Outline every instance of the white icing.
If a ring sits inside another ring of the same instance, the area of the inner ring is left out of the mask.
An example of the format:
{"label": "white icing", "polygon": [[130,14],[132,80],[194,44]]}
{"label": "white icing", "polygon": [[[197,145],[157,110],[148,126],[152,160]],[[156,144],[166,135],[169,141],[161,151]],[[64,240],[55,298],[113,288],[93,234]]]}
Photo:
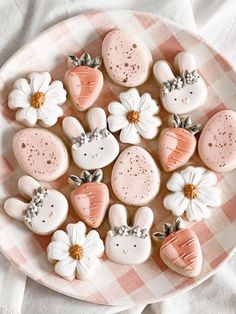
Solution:
{"label": "white icing", "polygon": [[112,205],[109,211],[109,220],[111,229],[107,234],[105,242],[106,255],[107,255],[109,259],[117,263],[123,264],[132,265],[140,264],[146,261],[149,257],[151,253],[151,241],[149,231],[152,225],[154,216],[152,210],[147,207],[140,207],[137,211],[134,220],[133,226],[128,226],[127,221],[127,213],[126,208],[120,204],[116,204]]}
{"label": "white icing", "polygon": [[[125,143],[136,144],[140,142],[140,136],[147,139],[151,139],[155,137],[158,132],[158,128],[161,124],[161,119],[157,116],[153,116],[159,112],[159,108],[156,103],[151,97],[150,94],[146,93],[140,96],[137,89],[133,88],[125,92],[120,95],[120,102],[113,102],[108,106],[108,110],[111,115],[108,118],[109,129],[114,132],[121,130],[120,134],[120,138],[121,142]],[[136,111],[139,115],[139,122],[130,123],[128,119],[128,114],[132,111]]]}
{"label": "white icing", "polygon": [[[85,280],[93,276],[97,270],[101,267],[101,263],[99,259],[103,254],[104,248],[103,241],[101,240],[98,232],[94,230],[90,231],[86,236],[86,227],[83,222],[79,222],[75,224],[69,224],[66,228],[66,232],[59,230],[54,233],[52,240],[47,249],[47,256],[49,261],[55,263],[54,269],[57,274],[65,279],[72,280],[76,277],[81,280]],[[72,257],[69,250],[75,245],[79,245],[82,249],[83,253],[81,259],[76,259]]]}
{"label": "white icing", "polygon": [[119,145],[117,141],[113,135],[106,129],[106,116],[104,110],[101,108],[94,108],[89,110],[88,115],[88,121],[90,128],[90,132],[86,133],[78,120],[72,117],[66,117],[63,121],[63,130],[72,143],[71,147],[73,159],[77,166],[83,169],[90,170],[102,168],[110,164],[117,156],[119,152]]}
{"label": "white icing", "polygon": [[[190,166],[179,172],[172,175],[170,179],[167,183],[167,187],[172,193],[164,197],[164,205],[167,209],[172,211],[175,216],[181,216],[186,210],[186,216],[189,221],[198,221],[204,218],[208,218],[211,214],[212,208],[221,206],[221,189],[217,183],[217,179],[216,174],[205,169],[200,167],[194,167]],[[196,196],[191,199],[186,197],[184,191],[184,187],[189,184],[193,184],[196,188]]]}
{"label": "white icing", "polygon": [[[66,100],[66,91],[63,87],[62,82],[58,81],[54,81],[51,83],[51,78],[50,73],[46,72],[33,72],[28,75],[27,79],[23,78],[16,80],[14,84],[13,89],[9,95],[8,100],[8,105],[11,109],[16,110],[16,120],[20,121],[28,126],[35,126],[38,120],[43,126],[48,127],[53,126],[57,121],[59,117],[63,115],[63,110],[59,106],[63,104]],[[43,104],[40,108],[34,108],[31,104],[31,96],[37,92],[42,92],[45,97]]]}
{"label": "white icing", "polygon": [[43,189],[40,185],[36,180],[29,176],[24,176],[19,179],[18,184],[18,188],[19,192],[26,201],[26,202],[19,198],[13,197],[6,200],[4,204],[4,208],[7,214],[12,217],[18,220],[24,221],[27,227],[33,232],[37,234],[44,235],[50,234],[56,230],[65,220],[67,216],[68,210],[68,202],[63,194],[53,189]]}
{"label": "white icing", "polygon": [[168,112],[179,114],[185,114],[191,112],[195,110],[203,105],[207,97],[207,88],[205,83],[201,76],[197,72],[197,68],[195,60],[193,55],[187,52],[181,52],[175,56],[175,65],[180,74],[180,75],[175,76],[172,71],[169,65],[166,61],[161,60],[156,62],[153,68],[154,77],[161,86],[161,97],[162,103],[165,108]]}

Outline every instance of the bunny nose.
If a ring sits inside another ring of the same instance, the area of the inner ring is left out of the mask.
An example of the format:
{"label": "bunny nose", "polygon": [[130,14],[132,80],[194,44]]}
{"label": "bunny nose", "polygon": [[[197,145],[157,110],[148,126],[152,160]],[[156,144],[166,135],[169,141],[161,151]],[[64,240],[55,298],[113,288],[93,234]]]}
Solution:
{"label": "bunny nose", "polygon": [[123,250],[123,252],[124,254],[128,255],[130,251],[128,250],[130,249],[127,249]]}
{"label": "bunny nose", "polygon": [[93,160],[94,159],[98,159],[100,156],[101,155],[97,153],[97,154],[92,155]]}
{"label": "bunny nose", "polygon": [[188,104],[189,102],[189,98],[187,97],[185,98],[183,98],[182,101],[183,103]]}

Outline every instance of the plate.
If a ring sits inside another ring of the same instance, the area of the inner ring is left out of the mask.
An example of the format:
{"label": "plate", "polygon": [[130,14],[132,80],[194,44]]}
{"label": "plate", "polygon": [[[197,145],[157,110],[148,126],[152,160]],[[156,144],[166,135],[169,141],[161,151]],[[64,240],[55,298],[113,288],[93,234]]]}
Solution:
{"label": "plate", "polygon": [[[176,53],[182,50],[187,50],[193,53],[197,60],[199,70],[208,85],[208,98],[204,106],[191,114],[192,121],[204,124],[215,112],[227,108],[236,109],[236,74],[227,60],[218,52],[202,39],[169,21],[153,15],[134,11],[106,11],[104,12],[95,12],[77,16],[64,21],[44,32],[33,41],[22,48],[4,65],[0,72],[1,109],[1,130],[0,175],[1,185],[0,196],[2,201],[7,197],[17,194],[17,179],[23,174],[14,157],[12,149],[12,139],[16,131],[24,127],[14,121],[15,112],[9,109],[7,105],[7,96],[16,78],[25,77],[30,71],[50,71],[53,78],[62,80],[66,69],[66,59],[69,54],[88,52],[93,56],[100,55],[102,41],[107,32],[115,28],[125,29],[138,35],[146,44],[152,53],[154,60],[163,59],[172,62]],[[101,269],[92,280],[83,282],[75,279],[71,283],[54,274],[52,265],[48,263],[46,256],[46,248],[51,238],[34,235],[21,223],[10,218],[0,208],[0,247],[3,254],[25,274],[40,283],[63,294],[76,298],[96,303],[114,305],[132,305],[140,303],[149,303],[158,301],[180,292],[185,291],[199,284],[215,273],[218,268],[232,256],[236,246],[236,198],[235,191],[236,177],[234,172],[218,175],[219,183],[223,191],[223,204],[221,208],[214,210],[210,219],[192,224],[191,228],[195,231],[202,245],[204,260],[201,274],[195,278],[187,278],[177,274],[166,267],[159,258],[159,249],[157,245],[153,245],[153,254],[146,263],[133,267],[116,264],[110,261],[104,255]],[[161,193],[149,204],[154,211],[155,221],[152,231],[160,229],[164,222],[173,220],[171,213],[163,208],[162,202],[163,196],[166,192],[165,183],[170,174],[163,172]],[[105,78],[105,86],[95,105],[106,108],[109,102],[117,98],[120,92],[126,90],[111,82],[102,68]],[[77,174],[81,171],[72,164],[69,170],[63,177],[52,183],[52,187],[60,189],[67,197],[71,191],[67,183],[68,174]],[[159,94],[159,89],[152,77],[146,83],[138,88],[141,93],[148,92],[156,99]],[[156,139],[149,141],[145,141],[141,143],[151,154],[158,164]],[[68,101],[63,107],[65,115],[73,115],[84,120],[84,114],[76,112]],[[109,227],[106,220],[98,230],[103,238]],[[63,137],[61,126],[62,117],[56,126],[50,129]],[[109,179],[112,166],[105,168],[105,181],[111,189]],[[67,223],[79,220],[71,208]],[[160,113],[164,126],[166,126],[168,114],[162,109]],[[196,153],[190,162],[194,164],[202,164]],[[117,201],[111,192],[111,202]],[[135,211],[135,207],[130,209],[131,214]]]}

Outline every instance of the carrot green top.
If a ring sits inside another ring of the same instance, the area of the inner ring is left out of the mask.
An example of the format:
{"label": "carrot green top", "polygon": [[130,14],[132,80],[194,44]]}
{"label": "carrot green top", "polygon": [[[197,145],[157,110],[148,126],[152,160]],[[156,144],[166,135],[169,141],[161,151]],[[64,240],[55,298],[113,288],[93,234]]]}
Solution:
{"label": "carrot green top", "polygon": [[98,68],[100,67],[102,62],[102,58],[100,56],[93,58],[86,52],[80,57],[78,57],[74,55],[70,55],[68,58],[68,66],[70,67],[87,66],[93,68]]}
{"label": "carrot green top", "polygon": [[201,128],[201,124],[198,124],[192,125],[192,122],[189,116],[186,117],[181,119],[177,114],[174,114],[172,120],[172,125],[176,128],[183,128],[189,131],[190,133],[195,134],[199,132]]}
{"label": "carrot green top", "polygon": [[163,226],[163,232],[157,232],[153,233],[153,237],[156,238],[160,239],[158,240],[163,240],[169,235],[173,232],[180,231],[178,230],[184,229],[184,224],[181,218],[182,217],[177,217],[173,225],[169,223],[165,223]]}
{"label": "carrot green top", "polygon": [[103,177],[103,173],[101,169],[96,169],[92,174],[88,171],[87,170],[83,170],[80,175],[80,176],[73,175],[69,176],[69,181],[73,183],[77,187],[84,183],[91,182],[101,182],[101,181]]}

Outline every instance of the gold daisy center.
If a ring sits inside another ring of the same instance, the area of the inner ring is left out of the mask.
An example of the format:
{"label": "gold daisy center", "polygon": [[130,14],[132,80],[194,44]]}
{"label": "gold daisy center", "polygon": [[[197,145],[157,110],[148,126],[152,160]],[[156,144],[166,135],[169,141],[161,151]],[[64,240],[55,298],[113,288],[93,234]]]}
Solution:
{"label": "gold daisy center", "polygon": [[45,94],[42,92],[35,92],[31,97],[31,106],[36,109],[41,108],[43,106],[45,99]]}
{"label": "gold daisy center", "polygon": [[188,184],[184,186],[184,196],[187,198],[192,200],[193,199],[197,196],[197,186],[192,184]]}
{"label": "gold daisy center", "polygon": [[139,122],[140,118],[140,113],[137,111],[132,111],[128,112],[127,116],[127,120],[131,123],[135,123]]}
{"label": "gold daisy center", "polygon": [[84,251],[83,247],[80,247],[82,246],[76,244],[76,245],[71,246],[69,250],[70,255],[73,259],[78,260],[79,260],[83,257],[84,253]]}

